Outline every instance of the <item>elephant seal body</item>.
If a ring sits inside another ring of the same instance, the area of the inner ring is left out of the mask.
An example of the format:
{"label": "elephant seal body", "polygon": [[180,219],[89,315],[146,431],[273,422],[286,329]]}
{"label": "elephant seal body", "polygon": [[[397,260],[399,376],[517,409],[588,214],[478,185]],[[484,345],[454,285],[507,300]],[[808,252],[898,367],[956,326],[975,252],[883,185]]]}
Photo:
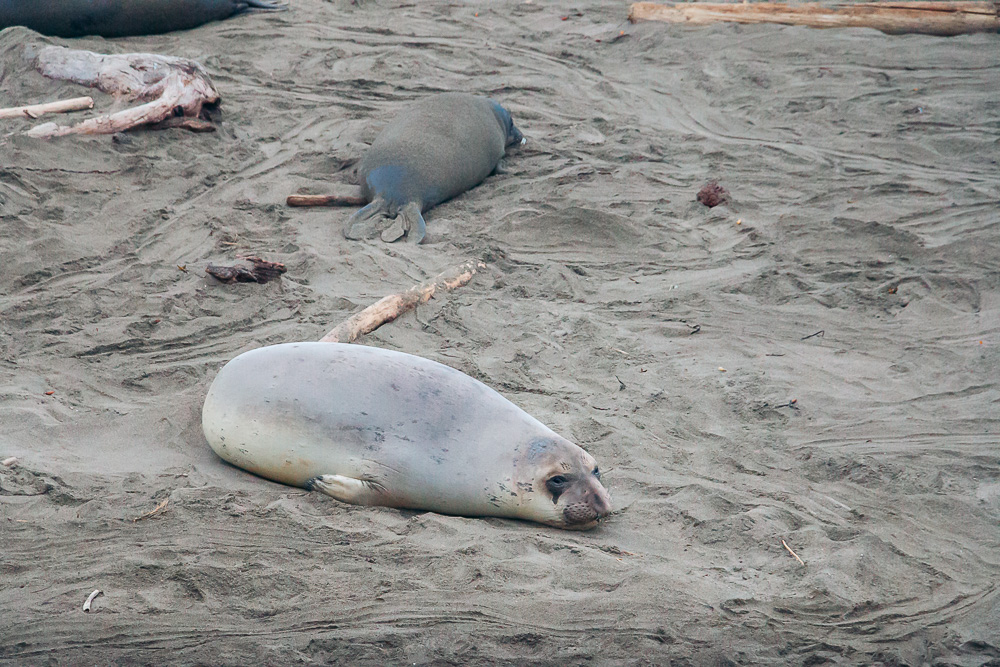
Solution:
{"label": "elephant seal body", "polygon": [[590,529],[610,511],[610,500],[593,457],[573,443],[561,437],[484,384],[450,367],[408,354],[358,345],[330,343],[291,343],[251,350],[230,361],[215,378],[203,406],[203,429],[209,445],[224,460],[263,477],[286,484],[320,490],[343,502],[434,511],[444,514],[519,518],[571,529]]}
{"label": "elephant seal body", "polygon": [[250,9],[279,9],[283,7],[267,0],[0,0],[0,29],[15,26],[23,26],[45,35],[61,37],[77,37],[89,35],[112,37],[157,34],[193,28],[211,21],[221,20]]}
{"label": "elephant seal body", "polygon": [[[509,145],[523,143],[523,137],[513,123],[510,113],[490,98],[461,93],[443,93],[420,100],[393,120],[378,136],[361,161],[358,170],[363,196],[370,203],[350,218],[345,229],[345,236],[350,239],[367,238],[380,233],[384,241],[393,241],[406,234],[408,241],[419,243],[426,233],[423,212],[477,185],[496,170]],[[386,227],[383,220],[398,217],[397,224]]]}

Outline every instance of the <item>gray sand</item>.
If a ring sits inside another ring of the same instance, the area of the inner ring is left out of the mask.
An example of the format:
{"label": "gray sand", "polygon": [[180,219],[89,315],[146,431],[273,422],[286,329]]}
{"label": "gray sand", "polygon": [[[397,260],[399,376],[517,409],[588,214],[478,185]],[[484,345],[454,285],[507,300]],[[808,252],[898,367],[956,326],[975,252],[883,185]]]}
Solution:
{"label": "gray sand", "polygon": [[[1000,169],[1000,55],[996,34],[946,38],[770,26],[685,28],[623,22],[627,4],[590,1],[556,7],[544,2],[396,3],[293,0],[291,12],[243,17],[184,33],[117,40],[48,40],[103,52],[151,51],[194,58],[207,66],[224,98],[218,133],[137,132],[124,144],[102,136],[39,141],[20,136],[30,121],[0,121],[0,458],[18,457],[17,465],[0,469],[0,661],[9,664],[567,664],[980,665],[1000,662]],[[571,533],[525,523],[351,506],[253,477],[216,459],[199,431],[201,399],[220,366],[243,350],[280,341],[313,340],[364,305],[477,256],[489,261],[489,271],[361,341],[434,358],[484,381],[598,458],[618,512],[593,533]],[[289,209],[286,194],[344,189],[354,162],[388,119],[410,100],[447,89],[492,95],[510,109],[528,141],[503,174],[428,213],[428,240],[422,247],[346,241],[339,230],[351,209]],[[0,32],[0,107],[93,93],[100,109],[112,105],[102,94],[41,78],[23,59],[24,46],[43,39],[21,28]],[[206,263],[232,263],[247,253],[286,263],[288,274],[268,285],[222,285],[203,274]],[[711,179],[731,191],[730,203],[708,210],[694,195]],[[87,616],[80,605],[97,588],[105,591]],[[136,523],[165,499],[166,509]]]}

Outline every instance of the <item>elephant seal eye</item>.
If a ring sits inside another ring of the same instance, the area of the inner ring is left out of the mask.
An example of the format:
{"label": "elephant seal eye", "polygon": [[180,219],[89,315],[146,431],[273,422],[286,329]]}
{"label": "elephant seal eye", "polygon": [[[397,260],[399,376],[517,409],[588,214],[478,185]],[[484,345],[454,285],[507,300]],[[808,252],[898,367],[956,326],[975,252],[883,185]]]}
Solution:
{"label": "elephant seal eye", "polygon": [[595,466],[595,467],[592,472],[593,475],[599,479],[600,479],[601,475],[599,468]]}
{"label": "elephant seal eye", "polygon": [[557,503],[560,496],[566,489],[568,487],[570,480],[566,477],[561,475],[557,475],[550,478],[545,482],[547,490],[552,494],[553,503]]}

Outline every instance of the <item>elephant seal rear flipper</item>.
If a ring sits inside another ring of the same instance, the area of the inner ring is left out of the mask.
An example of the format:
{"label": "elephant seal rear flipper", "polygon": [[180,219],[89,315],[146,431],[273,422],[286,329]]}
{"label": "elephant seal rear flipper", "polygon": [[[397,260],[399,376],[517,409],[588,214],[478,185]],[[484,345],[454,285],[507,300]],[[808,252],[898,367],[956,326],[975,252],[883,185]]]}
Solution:
{"label": "elephant seal rear flipper", "polygon": [[420,243],[426,235],[426,224],[418,203],[410,202],[395,211],[395,221],[391,218],[393,209],[383,197],[377,197],[351,216],[345,228],[345,237],[350,239],[371,238],[377,235],[385,242],[393,242],[405,236],[411,243]]}

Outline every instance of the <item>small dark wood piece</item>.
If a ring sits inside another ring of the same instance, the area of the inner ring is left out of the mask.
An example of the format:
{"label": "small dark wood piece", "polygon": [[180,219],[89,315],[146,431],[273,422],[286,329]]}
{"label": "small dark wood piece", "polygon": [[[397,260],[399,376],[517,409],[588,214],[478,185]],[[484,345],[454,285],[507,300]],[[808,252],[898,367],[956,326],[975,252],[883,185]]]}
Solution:
{"label": "small dark wood piece", "polygon": [[229,284],[237,282],[251,282],[263,284],[280,277],[287,270],[284,264],[265,260],[251,256],[244,259],[252,264],[252,266],[222,266],[210,264],[206,267],[206,272],[221,282]]}
{"label": "small dark wood piece", "polygon": [[212,122],[198,118],[192,118],[184,116],[174,116],[166,119],[162,121],[148,126],[149,130],[163,130],[176,128],[185,129],[194,133],[212,132],[216,132],[216,127]]}

